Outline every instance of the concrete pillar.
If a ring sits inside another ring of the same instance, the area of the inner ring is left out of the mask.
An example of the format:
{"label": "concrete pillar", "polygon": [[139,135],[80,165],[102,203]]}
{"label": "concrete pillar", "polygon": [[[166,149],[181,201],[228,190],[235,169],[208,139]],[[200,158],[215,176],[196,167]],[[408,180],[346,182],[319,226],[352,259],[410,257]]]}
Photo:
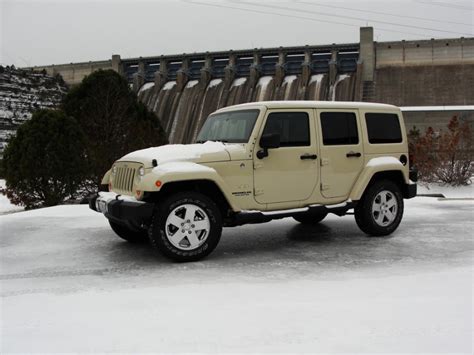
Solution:
{"label": "concrete pillar", "polygon": [[122,75],[123,73],[121,62],[121,56],[117,54],[113,54],[115,55],[112,55],[112,62],[111,60],[112,70]]}
{"label": "concrete pillar", "polygon": [[302,84],[303,86],[307,86],[311,76],[311,68],[312,54],[310,50],[306,49],[304,53],[304,61],[302,64],[302,78],[301,76]]}
{"label": "concrete pillar", "polygon": [[138,72],[133,75],[133,91],[138,92],[140,88],[144,85],[145,81],[145,63],[141,60],[138,65]]}
{"label": "concrete pillar", "polygon": [[375,63],[375,57],[374,34],[373,27],[360,27],[360,45],[359,60],[363,63],[362,78],[363,81],[374,81]]}
{"label": "concrete pillar", "polygon": [[361,60],[359,59],[357,63],[356,76],[355,90],[354,97],[354,101],[362,101],[363,93],[363,84],[362,77],[363,65]]}
{"label": "concrete pillar", "polygon": [[167,61],[161,57],[160,61],[160,65],[159,70],[155,72],[154,76],[155,88],[156,90],[160,90],[167,81],[168,80],[167,75]]}
{"label": "concrete pillar", "polygon": [[183,57],[182,65],[180,70],[179,71],[178,69],[176,83],[177,81],[177,87],[178,91],[182,91],[187,83],[189,79],[188,73],[189,65],[189,58],[187,58]]}
{"label": "concrete pillar", "polygon": [[278,62],[275,66],[275,74],[274,79],[275,85],[276,87],[280,87],[282,83],[285,76],[285,70],[286,54],[283,50],[281,46],[278,55]]}
{"label": "concrete pillar", "polygon": [[253,62],[250,68],[250,76],[249,80],[251,87],[255,86],[259,78],[260,74],[260,55],[257,50],[256,47],[253,56]]}
{"label": "concrete pillar", "polygon": [[336,81],[337,71],[337,50],[335,49],[333,49],[331,53],[331,59],[329,62],[329,82],[330,86],[334,85],[335,81]]}
{"label": "concrete pillar", "polygon": [[199,84],[203,87],[207,87],[208,83],[209,83],[212,77],[212,57],[207,53],[205,59],[204,67],[200,69],[200,80]]}
{"label": "concrete pillar", "polygon": [[225,67],[224,72],[224,83],[225,87],[230,87],[235,77],[236,67],[236,56],[231,51],[229,55],[229,62],[227,66]]}

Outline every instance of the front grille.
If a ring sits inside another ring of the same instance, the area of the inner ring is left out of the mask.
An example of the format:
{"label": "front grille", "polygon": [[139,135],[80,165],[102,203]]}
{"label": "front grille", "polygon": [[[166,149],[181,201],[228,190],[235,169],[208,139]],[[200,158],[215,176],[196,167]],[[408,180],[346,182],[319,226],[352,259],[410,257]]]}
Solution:
{"label": "front grille", "polygon": [[123,192],[133,192],[133,187],[134,179],[136,175],[136,169],[128,167],[122,167],[118,166],[115,177],[113,187],[114,190],[119,190]]}

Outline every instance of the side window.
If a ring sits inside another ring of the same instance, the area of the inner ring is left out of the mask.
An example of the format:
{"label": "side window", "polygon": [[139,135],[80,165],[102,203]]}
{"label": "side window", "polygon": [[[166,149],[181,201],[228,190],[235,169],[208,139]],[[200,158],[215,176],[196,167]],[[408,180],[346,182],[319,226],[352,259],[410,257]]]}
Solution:
{"label": "side window", "polygon": [[357,121],[355,113],[351,112],[322,112],[320,115],[322,129],[323,141],[323,145],[354,145],[359,143],[357,127]]}
{"label": "side window", "polygon": [[368,134],[369,143],[373,144],[394,143],[402,143],[402,137],[399,119],[397,114],[382,113],[366,113],[365,116]]}
{"label": "side window", "polygon": [[263,134],[280,133],[280,141],[281,147],[302,146],[310,146],[310,138],[309,117],[306,112],[277,112],[273,113],[270,113],[267,119]]}

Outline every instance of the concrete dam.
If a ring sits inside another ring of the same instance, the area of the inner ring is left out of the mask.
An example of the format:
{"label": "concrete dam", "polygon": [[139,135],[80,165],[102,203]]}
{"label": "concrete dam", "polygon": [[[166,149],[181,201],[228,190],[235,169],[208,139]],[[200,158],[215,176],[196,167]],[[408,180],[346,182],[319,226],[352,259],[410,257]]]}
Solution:
{"label": "concrete dam", "polygon": [[276,66],[273,62],[265,71],[263,75],[258,75],[257,67],[251,68],[247,76],[236,77],[230,71],[222,78],[215,78],[207,80],[205,74],[200,78],[192,78],[185,82],[181,79],[168,81],[159,87],[155,82],[142,85],[138,92],[139,99],[155,112],[160,119],[163,127],[167,133],[171,143],[188,143],[195,139],[204,121],[209,114],[219,108],[236,104],[255,101],[278,100],[354,100],[357,72],[353,70],[336,74],[332,80],[328,72],[323,72],[316,74],[308,72],[305,76],[295,70],[294,74],[276,73]]}
{"label": "concrete dam", "polygon": [[[404,106],[415,106],[428,108],[405,113],[406,125],[410,128],[415,125],[422,129],[428,126],[443,128],[454,113],[462,119],[474,122],[473,111],[462,109],[474,103],[474,38],[439,39],[412,41],[374,42],[372,27],[360,28],[360,43],[339,44],[196,53],[177,55],[121,59],[119,55],[114,55],[110,61],[66,64],[32,68],[37,70],[45,69],[50,74],[61,74],[66,82],[71,85],[79,83],[83,77],[98,69],[113,69],[125,77],[143,102],[157,115],[171,143],[189,143],[195,138],[206,117],[218,108],[246,102],[270,100],[320,100],[381,102]],[[458,108],[441,112],[431,112],[429,107],[445,105]]]}

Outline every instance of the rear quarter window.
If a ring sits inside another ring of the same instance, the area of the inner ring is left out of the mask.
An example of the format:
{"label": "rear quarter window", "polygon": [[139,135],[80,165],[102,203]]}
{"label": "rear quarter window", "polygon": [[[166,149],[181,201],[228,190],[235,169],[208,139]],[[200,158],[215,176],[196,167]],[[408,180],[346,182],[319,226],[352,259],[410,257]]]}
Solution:
{"label": "rear quarter window", "polygon": [[397,114],[389,113],[366,113],[365,115],[369,144],[378,144],[399,143],[403,142],[399,118]]}

